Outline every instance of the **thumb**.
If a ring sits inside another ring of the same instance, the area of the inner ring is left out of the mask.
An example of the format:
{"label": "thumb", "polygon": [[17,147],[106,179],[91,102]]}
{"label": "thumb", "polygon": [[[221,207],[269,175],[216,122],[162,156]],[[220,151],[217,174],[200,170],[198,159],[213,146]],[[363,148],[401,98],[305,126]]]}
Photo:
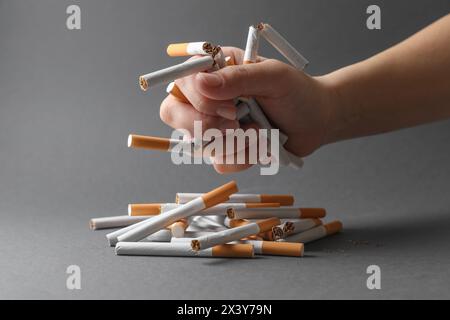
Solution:
{"label": "thumb", "polygon": [[197,90],[203,95],[214,100],[225,100],[232,99],[239,96],[262,96],[269,97],[278,95],[287,89],[292,67],[277,60],[268,59],[258,63],[241,65],[229,66],[214,72],[208,73],[198,73],[195,78],[195,85]]}

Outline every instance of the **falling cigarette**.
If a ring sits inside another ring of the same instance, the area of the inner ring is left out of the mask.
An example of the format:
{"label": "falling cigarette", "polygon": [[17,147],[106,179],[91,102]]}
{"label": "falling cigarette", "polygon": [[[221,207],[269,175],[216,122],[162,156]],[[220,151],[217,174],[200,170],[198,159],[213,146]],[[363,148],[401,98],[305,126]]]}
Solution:
{"label": "falling cigarette", "polygon": [[[280,203],[221,203],[210,208],[203,210],[201,213],[202,216],[211,215],[226,215],[228,211],[233,211],[234,209],[257,208],[273,208],[280,207]],[[181,205],[176,203],[150,203],[146,204],[128,204],[128,215],[133,216],[143,216],[154,215],[171,210]]]}
{"label": "falling cigarette", "polygon": [[171,152],[175,147],[179,146],[183,149],[188,149],[194,152],[201,148],[201,145],[193,141],[180,140],[149,136],[130,134],[128,137],[127,143],[128,147],[132,148],[136,148],[156,150]]}
{"label": "falling cigarette", "polygon": [[145,91],[152,87],[162,83],[168,83],[177,79],[196,73],[203,71],[206,71],[212,68],[216,62],[212,56],[205,56],[197,59],[193,59],[189,60],[177,65],[153,72],[148,74],[142,75],[139,78],[139,83],[142,90]]}
{"label": "falling cigarette", "polygon": [[116,245],[115,251],[117,255],[129,255],[152,256],[179,256],[202,257],[217,257],[240,258],[252,258],[254,255],[253,245],[249,244],[227,244],[215,246],[214,247],[199,251],[193,251],[189,243],[188,242],[166,243],[138,242],[118,242]]}
{"label": "falling cigarette", "polygon": [[342,230],[342,222],[336,220],[326,224],[318,226],[303,232],[289,236],[283,239],[277,241],[284,242],[293,242],[308,243],[325,237],[339,232]]}
{"label": "falling cigarette", "polygon": [[123,227],[131,225],[142,221],[149,218],[146,216],[140,216],[136,215],[132,217],[130,216],[116,216],[108,217],[94,218],[90,220],[89,224],[91,229],[94,230],[112,228]]}
{"label": "falling cigarette", "polygon": [[304,247],[303,243],[281,242],[266,241],[250,240],[246,240],[242,242],[244,243],[253,244],[255,255],[268,255],[289,256],[302,257],[304,253]]}
{"label": "falling cigarette", "polygon": [[246,64],[255,63],[257,59],[258,50],[259,46],[259,35],[260,31],[259,29],[254,27],[255,26],[250,26],[249,29],[244,56],[243,63]]}
{"label": "falling cigarette", "polygon": [[153,233],[164,228],[181,219],[194,215],[203,210],[228,200],[230,195],[238,191],[236,183],[232,181],[192,200],[178,207],[171,210],[152,217],[142,222],[142,225],[139,225],[123,234],[118,236],[117,239],[121,242],[131,242],[140,240]]}
{"label": "falling cigarette", "polygon": [[215,234],[200,237],[191,241],[191,245],[192,249],[196,251],[233,241],[239,240],[246,237],[270,230],[274,226],[280,224],[280,220],[277,218],[272,218],[250,223],[234,228],[214,233]]}
{"label": "falling cigarette", "polygon": [[189,104],[190,103],[189,101],[183,93],[175,83],[176,82],[170,82],[167,87],[166,90],[167,93],[172,95],[182,102],[185,103]]}
{"label": "falling cigarette", "polygon": [[303,70],[308,63],[308,60],[299,53],[286,39],[271,26],[268,24],[262,23],[257,26],[261,35],[281,54],[295,67],[300,70]]}
{"label": "falling cigarette", "polygon": [[277,240],[295,234],[311,229],[317,226],[322,224],[322,220],[315,218],[310,219],[304,219],[292,220],[285,222],[278,226],[275,226],[272,231],[273,231],[274,240]]}
{"label": "falling cigarette", "polygon": [[301,219],[312,218],[323,218],[326,214],[326,210],[322,208],[287,208],[282,207],[278,208],[260,208],[252,209],[254,208],[246,209],[234,210],[232,213],[231,211],[226,215],[231,219],[260,219],[272,217],[285,218]]}
{"label": "falling cigarette", "polygon": [[[230,196],[229,203],[278,203],[282,206],[292,206],[294,202],[294,198],[292,195],[274,194],[241,194],[237,193]],[[202,195],[202,193],[176,193],[176,203],[185,203]]]}
{"label": "falling cigarette", "polygon": [[197,55],[208,55],[212,54],[213,46],[210,42],[191,42],[187,43],[182,43],[170,44],[167,48],[167,54],[172,57],[190,56]]}

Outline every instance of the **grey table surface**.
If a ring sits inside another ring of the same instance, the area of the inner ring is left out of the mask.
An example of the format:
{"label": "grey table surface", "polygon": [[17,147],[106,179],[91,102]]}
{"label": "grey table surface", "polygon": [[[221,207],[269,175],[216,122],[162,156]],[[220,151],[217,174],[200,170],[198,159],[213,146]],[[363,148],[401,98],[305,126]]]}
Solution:
{"label": "grey table surface", "polygon": [[[304,170],[283,169],[277,176],[260,176],[257,168],[229,176],[220,176],[206,165],[176,166],[171,164],[168,155],[127,149],[126,138],[130,132],[164,136],[172,131],[159,120],[158,106],[165,93],[160,87],[145,95],[138,90],[136,75],[173,64],[174,60],[165,56],[165,46],[170,42],[208,40],[227,45],[244,46],[248,24],[266,20],[282,31],[311,62],[308,73],[322,74],[365,58],[396,43],[449,11],[449,1],[376,1],[382,9],[382,30],[370,31],[365,28],[367,1],[242,1],[233,5],[216,1],[77,1],[82,11],[82,30],[67,31],[65,9],[72,1],[0,1],[0,298],[97,299],[222,299],[405,298],[450,298],[450,226],[449,165],[450,122],[442,122],[382,135],[343,142],[324,147],[306,159]],[[232,179],[236,180],[242,192],[293,193],[299,206],[325,206],[331,219],[342,219],[345,228],[343,233],[306,246],[306,256],[302,258],[262,257],[252,260],[155,257],[117,257],[105,241],[106,231],[93,232],[87,228],[90,217],[126,214],[127,203],[171,201],[176,191],[204,192]],[[68,290],[66,269],[70,264],[81,267],[81,290]],[[375,264],[381,267],[381,290],[368,290],[366,268]],[[260,50],[267,56],[278,57],[267,45]]]}

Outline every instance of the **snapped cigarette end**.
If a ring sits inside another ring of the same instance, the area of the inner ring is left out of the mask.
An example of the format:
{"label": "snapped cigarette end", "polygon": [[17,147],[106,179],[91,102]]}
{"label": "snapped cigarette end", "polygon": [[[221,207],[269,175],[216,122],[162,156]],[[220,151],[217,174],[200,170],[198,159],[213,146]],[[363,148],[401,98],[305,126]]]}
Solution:
{"label": "snapped cigarette end", "polygon": [[304,219],[309,218],[322,218],[326,216],[326,210],[323,208],[301,208],[299,209],[300,213],[300,218]]}
{"label": "snapped cigarette end", "polygon": [[333,221],[324,225],[325,229],[326,229],[327,235],[331,235],[337,233],[341,231],[343,227],[343,225],[341,221],[336,220],[334,221]]}
{"label": "snapped cigarette end", "polygon": [[159,150],[166,151],[170,150],[170,140],[165,138],[145,136],[139,135],[130,134],[128,137],[128,147]]}
{"label": "snapped cigarette end", "polygon": [[148,87],[148,83],[146,79],[142,76],[140,76],[139,79],[139,83],[141,90],[146,91],[147,91],[149,86]]}
{"label": "snapped cigarette end", "polygon": [[207,193],[201,196],[205,205],[206,209],[220,203],[222,203],[228,200],[229,200],[229,196],[234,193],[238,192],[238,189],[235,181],[232,181]]}
{"label": "snapped cigarette end", "polygon": [[271,230],[272,228],[273,227],[278,225],[282,223],[281,222],[279,218],[273,217],[275,218],[271,218],[262,220],[255,222],[258,224],[260,231],[261,232],[265,232]]}
{"label": "snapped cigarette end", "polygon": [[246,258],[250,258],[254,257],[254,250],[253,245],[249,244],[222,244],[224,245],[219,245],[212,247],[212,256],[217,257],[243,258],[248,257]]}
{"label": "snapped cigarette end", "polygon": [[273,240],[277,240],[283,237],[284,233],[284,230],[278,226],[274,226],[272,229],[272,234]]}
{"label": "snapped cigarette end", "polygon": [[292,206],[294,203],[294,197],[291,195],[275,195],[265,194],[261,194],[260,196],[262,204],[263,203],[278,203],[282,206]]}

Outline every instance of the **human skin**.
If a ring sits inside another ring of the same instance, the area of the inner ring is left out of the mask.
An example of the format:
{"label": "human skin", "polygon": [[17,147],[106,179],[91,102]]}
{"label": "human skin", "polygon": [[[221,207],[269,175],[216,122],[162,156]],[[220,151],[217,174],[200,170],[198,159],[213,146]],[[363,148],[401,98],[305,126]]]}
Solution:
{"label": "human skin", "polygon": [[[225,54],[233,57],[238,64],[210,73],[201,73],[180,79],[175,82],[191,103],[183,103],[170,94],[162,103],[160,111],[161,119],[174,128],[183,128],[192,132],[194,120],[202,120],[204,128],[234,129],[239,127],[232,99],[239,96],[252,96],[257,100],[272,123],[289,137],[285,147],[291,152],[301,157],[307,156],[322,146],[343,140],[382,133],[449,118],[450,112],[450,15],[447,15],[399,44],[365,60],[322,76],[313,77],[277,60],[260,58],[257,63],[242,65],[243,51],[236,48],[224,47]],[[251,165],[226,165],[215,163],[214,168],[221,173],[234,172],[246,169]]]}

